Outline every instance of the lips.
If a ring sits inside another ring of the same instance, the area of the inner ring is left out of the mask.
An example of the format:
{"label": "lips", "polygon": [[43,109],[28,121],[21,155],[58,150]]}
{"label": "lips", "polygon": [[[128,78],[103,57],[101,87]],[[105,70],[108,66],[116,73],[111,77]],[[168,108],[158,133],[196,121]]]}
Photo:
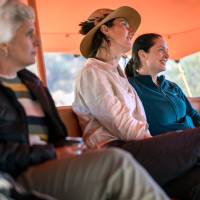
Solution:
{"label": "lips", "polygon": [[166,65],[167,59],[163,59],[165,60],[160,60],[160,62],[164,65]]}

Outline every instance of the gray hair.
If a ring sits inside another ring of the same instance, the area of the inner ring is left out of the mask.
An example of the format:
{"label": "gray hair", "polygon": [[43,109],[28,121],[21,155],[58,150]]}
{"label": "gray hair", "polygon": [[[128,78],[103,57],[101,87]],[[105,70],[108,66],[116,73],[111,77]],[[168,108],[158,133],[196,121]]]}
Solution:
{"label": "gray hair", "polygon": [[12,40],[12,39],[16,33],[17,30],[22,24],[25,20],[35,20],[35,14],[32,8],[31,7],[26,5],[19,0],[2,0],[2,1],[0,4],[0,44],[5,43],[6,43]]}

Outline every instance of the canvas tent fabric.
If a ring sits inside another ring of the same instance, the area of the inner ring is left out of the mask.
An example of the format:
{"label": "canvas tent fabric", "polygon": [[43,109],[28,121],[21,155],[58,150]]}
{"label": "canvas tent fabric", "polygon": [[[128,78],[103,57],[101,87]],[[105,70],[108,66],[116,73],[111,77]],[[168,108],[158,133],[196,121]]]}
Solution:
{"label": "canvas tent fabric", "polygon": [[198,40],[200,33],[200,0],[153,0],[149,1],[143,0],[100,0],[72,0],[74,1],[66,0],[29,0],[29,4],[35,1],[39,22],[42,42],[44,52],[63,52],[71,54],[80,54],[79,46],[82,36],[78,33],[79,29],[78,24],[82,21],[86,19],[91,12],[99,8],[110,8],[114,9],[125,5],[133,7],[138,10],[142,17],[142,22],[138,32],[136,33],[134,38],[143,33],[150,32],[155,32],[161,34],[166,38],[169,45],[170,57],[177,60],[190,54],[200,51],[200,43]]}
{"label": "canvas tent fabric", "polygon": [[43,80],[44,84],[47,84],[44,65],[43,52],[58,52],[76,55],[80,55],[80,51],[79,48],[82,37],[79,33],[79,28],[78,24],[88,18],[88,15],[98,8],[108,8],[115,9],[121,6],[129,6],[134,8],[141,14],[142,20],[141,26],[134,36],[133,40],[141,34],[152,32],[158,33],[164,36],[169,46],[169,54],[171,59],[178,60],[184,57],[197,52],[200,51],[200,44],[199,40],[200,32],[200,0],[153,0],[149,1],[143,0],[85,0],[58,0],[21,0],[32,6],[36,11],[37,15],[36,28],[41,40],[41,46],[38,52],[38,67],[40,78]]}

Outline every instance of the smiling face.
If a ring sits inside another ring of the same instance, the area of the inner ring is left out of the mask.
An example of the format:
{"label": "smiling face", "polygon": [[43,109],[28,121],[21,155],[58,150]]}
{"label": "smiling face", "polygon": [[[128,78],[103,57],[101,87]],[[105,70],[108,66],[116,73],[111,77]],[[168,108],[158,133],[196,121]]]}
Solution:
{"label": "smiling face", "polygon": [[122,54],[127,52],[130,50],[132,45],[131,40],[134,34],[132,29],[131,29],[127,20],[123,18],[116,18],[113,22],[113,26],[107,29],[109,30],[106,33],[106,35],[110,43],[111,48],[118,50]]}
{"label": "smiling face", "polygon": [[34,64],[35,62],[36,51],[38,46],[39,46],[39,41],[35,33],[35,28],[34,21],[32,20],[25,20],[22,24],[17,30],[15,35],[11,41],[7,43],[7,45],[8,53],[7,58],[12,65],[16,68],[16,71],[18,71],[22,69],[28,65]]}
{"label": "smiling face", "polygon": [[140,57],[142,61],[142,66],[141,70],[144,70],[149,73],[145,73],[148,74],[154,75],[166,70],[166,63],[169,57],[168,51],[168,47],[166,41],[161,37],[154,39],[154,45],[150,48],[148,52],[146,52],[142,51]]}

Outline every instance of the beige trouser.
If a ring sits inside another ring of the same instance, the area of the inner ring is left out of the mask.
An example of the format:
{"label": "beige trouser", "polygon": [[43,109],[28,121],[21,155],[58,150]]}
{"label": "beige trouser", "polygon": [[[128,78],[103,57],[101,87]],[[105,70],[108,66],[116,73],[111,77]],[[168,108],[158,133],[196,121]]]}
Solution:
{"label": "beige trouser", "polygon": [[66,159],[50,161],[43,164],[32,167],[18,178],[18,180],[27,190],[36,190],[40,192],[48,194],[60,200],[168,200],[168,198],[155,182],[150,177],[145,170],[137,164],[130,155],[124,151],[113,148],[105,150],[91,151],[80,156],[72,157]]}

